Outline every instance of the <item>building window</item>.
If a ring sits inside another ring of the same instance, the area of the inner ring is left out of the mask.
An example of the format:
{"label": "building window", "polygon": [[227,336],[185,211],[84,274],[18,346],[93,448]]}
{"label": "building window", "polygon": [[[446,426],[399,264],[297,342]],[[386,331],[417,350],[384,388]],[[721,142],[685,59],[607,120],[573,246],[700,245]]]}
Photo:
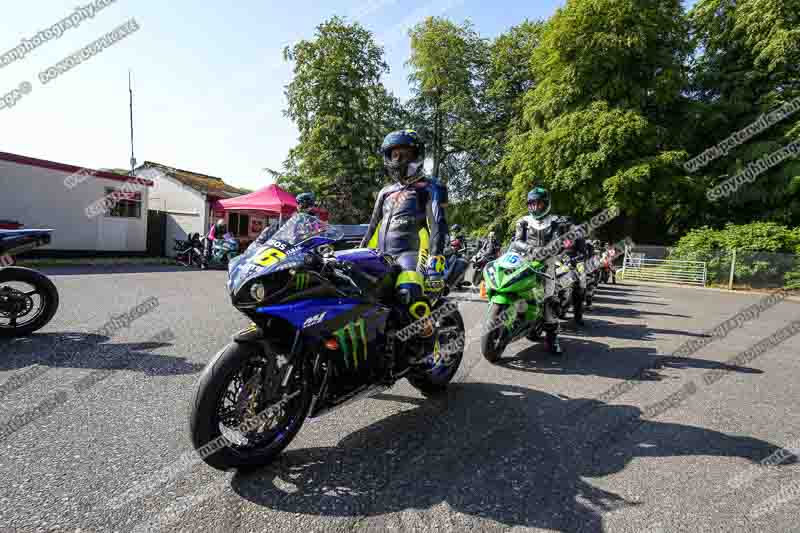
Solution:
{"label": "building window", "polygon": [[249,215],[234,213],[229,214],[229,226],[228,231],[235,236],[242,237],[247,237],[249,234],[249,224],[250,222]]}
{"label": "building window", "polygon": [[123,218],[141,218],[141,192],[129,192],[119,189],[109,188],[105,188],[107,202],[110,206],[105,216]]}

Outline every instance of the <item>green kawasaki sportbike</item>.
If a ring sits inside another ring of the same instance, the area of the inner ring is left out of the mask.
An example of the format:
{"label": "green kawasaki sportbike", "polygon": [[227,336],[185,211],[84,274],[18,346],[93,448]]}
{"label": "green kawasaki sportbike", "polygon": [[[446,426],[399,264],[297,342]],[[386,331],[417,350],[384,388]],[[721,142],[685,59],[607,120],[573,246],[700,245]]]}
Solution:
{"label": "green kawasaki sportbike", "polygon": [[540,338],[544,323],[543,305],[545,289],[544,284],[547,277],[545,264],[535,260],[528,260],[512,249],[496,260],[488,263],[484,271],[484,278],[487,296],[490,304],[481,339],[482,355],[490,362],[496,362],[501,356],[507,345],[514,341],[524,337],[534,341]]}

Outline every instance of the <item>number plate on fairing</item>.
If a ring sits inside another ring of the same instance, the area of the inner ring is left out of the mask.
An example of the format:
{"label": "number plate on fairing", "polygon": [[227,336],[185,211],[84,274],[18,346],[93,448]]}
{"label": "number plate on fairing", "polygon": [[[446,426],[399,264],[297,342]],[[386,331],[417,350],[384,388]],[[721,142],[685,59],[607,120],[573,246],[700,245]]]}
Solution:
{"label": "number plate on fairing", "polygon": [[501,257],[498,262],[498,266],[505,269],[515,269],[520,267],[523,265],[523,261],[522,257],[515,253],[510,252]]}

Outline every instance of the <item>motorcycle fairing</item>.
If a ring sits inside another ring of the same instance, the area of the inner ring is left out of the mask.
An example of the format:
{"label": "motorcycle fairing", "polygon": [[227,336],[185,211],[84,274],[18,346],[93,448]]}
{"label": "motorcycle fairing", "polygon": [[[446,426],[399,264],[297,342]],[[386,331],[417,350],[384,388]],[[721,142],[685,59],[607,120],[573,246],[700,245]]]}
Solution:
{"label": "motorcycle fairing", "polygon": [[307,320],[318,315],[322,315],[321,321],[329,321],[340,315],[351,311],[362,302],[355,299],[331,298],[312,298],[294,303],[273,305],[258,307],[256,312],[275,316],[287,321],[296,328],[302,329]]}

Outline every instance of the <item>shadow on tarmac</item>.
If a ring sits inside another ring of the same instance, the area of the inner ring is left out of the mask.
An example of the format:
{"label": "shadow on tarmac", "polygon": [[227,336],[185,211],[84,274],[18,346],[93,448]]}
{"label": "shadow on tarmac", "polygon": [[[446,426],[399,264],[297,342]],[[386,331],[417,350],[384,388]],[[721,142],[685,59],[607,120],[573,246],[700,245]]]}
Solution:
{"label": "shadow on tarmac", "polygon": [[[759,439],[729,435],[701,428],[642,419],[639,407],[599,404],[585,416],[570,419],[566,415],[577,401],[515,386],[484,383],[454,383],[444,396],[428,400],[384,394],[375,399],[404,402],[417,406],[377,422],[346,437],[336,447],[297,449],[286,452],[268,467],[233,476],[232,489],[250,502],[279,511],[327,517],[365,517],[367,530],[397,527],[397,518],[382,516],[406,510],[428,510],[445,502],[456,512],[498,522],[506,527],[521,526],[560,531],[603,532],[602,512],[643,504],[599,488],[584,479],[618,473],[636,457],[712,456],[737,457],[757,462],[780,448]],[[436,511],[425,514],[418,527],[435,528]],[[476,524],[447,525],[461,531]]]}

